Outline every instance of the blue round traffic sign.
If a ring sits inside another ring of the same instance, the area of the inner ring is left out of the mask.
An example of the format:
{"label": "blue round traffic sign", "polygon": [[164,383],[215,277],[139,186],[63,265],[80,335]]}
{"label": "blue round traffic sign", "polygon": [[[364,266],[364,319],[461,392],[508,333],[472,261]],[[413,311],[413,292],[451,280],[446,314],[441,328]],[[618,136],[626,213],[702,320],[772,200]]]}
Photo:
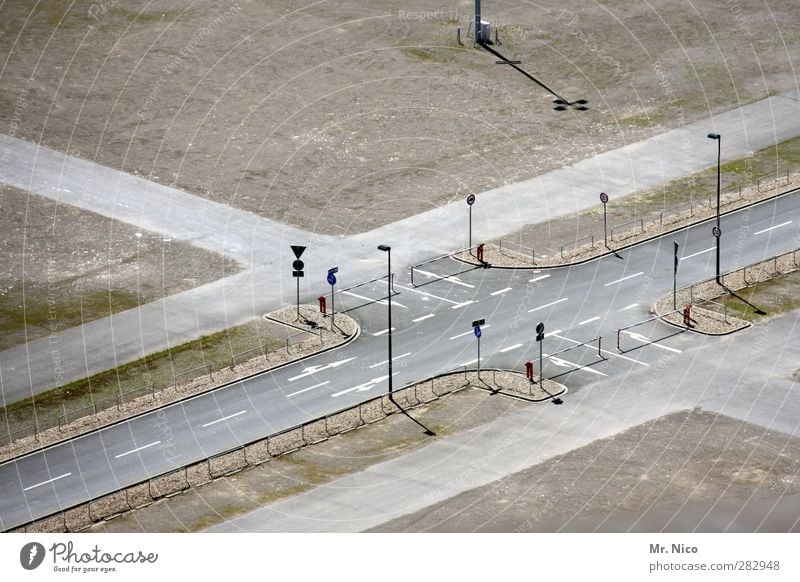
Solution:
{"label": "blue round traffic sign", "polygon": [[336,277],[334,273],[329,273],[327,276],[327,280],[328,284],[332,286],[336,284]]}
{"label": "blue round traffic sign", "polygon": [[474,334],[476,338],[480,338],[482,334],[481,328],[479,326],[475,326],[477,327],[474,327]]}

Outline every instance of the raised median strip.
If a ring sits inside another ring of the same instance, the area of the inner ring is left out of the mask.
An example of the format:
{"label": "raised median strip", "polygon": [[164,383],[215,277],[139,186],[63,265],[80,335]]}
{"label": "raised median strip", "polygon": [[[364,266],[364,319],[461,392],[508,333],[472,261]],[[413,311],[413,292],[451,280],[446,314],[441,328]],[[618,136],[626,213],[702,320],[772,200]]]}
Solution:
{"label": "raised median strip", "polygon": [[338,312],[335,317],[336,328],[331,330],[330,318],[324,316],[311,306],[301,305],[301,321],[296,321],[296,307],[287,307],[268,314],[264,318],[289,326],[297,331],[285,339],[285,348],[269,351],[259,348],[240,354],[232,354],[229,366],[213,369],[208,365],[176,375],[172,384],[159,390],[151,386],[139,395],[129,400],[119,397],[115,400],[93,403],[74,414],[80,416],[71,421],[69,412],[62,414],[55,426],[45,428],[34,425],[32,429],[21,433],[21,438],[13,439],[9,434],[0,450],[0,463],[109,426],[174,403],[223,387],[227,385],[339,347],[355,339],[360,333],[360,327],[354,319]]}
{"label": "raised median strip", "polygon": [[[479,378],[476,370],[458,370],[427,379],[395,391],[392,396],[381,395],[337,412],[318,418],[228,450],[187,466],[136,483],[122,489],[65,509],[56,513],[16,527],[10,531],[34,533],[73,532],[84,530],[96,524],[148,506],[157,501],[226,477],[246,469],[252,468],[358,429],[369,430],[369,426],[393,416],[402,419],[407,411],[428,405],[449,395],[461,392],[469,388],[516,396],[514,400],[547,401],[567,391],[563,385],[547,380],[543,390],[531,389],[529,380],[519,373],[500,370],[482,370]],[[365,455],[370,462],[377,462],[384,459],[373,451]],[[432,427],[436,435],[442,435],[453,431]],[[413,424],[415,434],[420,434],[419,422]],[[297,493],[297,487],[288,489],[285,495]],[[387,442],[387,448],[391,450],[399,443]],[[459,413],[453,418],[460,419],[464,413]],[[357,442],[365,442],[365,438],[357,438]],[[535,398],[523,396],[533,394]]]}
{"label": "raised median strip", "polygon": [[[603,233],[586,236],[576,241],[571,241],[561,245],[560,252],[545,256],[536,254],[534,250],[509,241],[501,240],[482,243],[482,262],[478,261],[474,250],[465,250],[454,253],[452,257],[470,265],[512,269],[530,269],[553,268],[576,265],[617,252],[662,236],[711,219],[716,215],[716,200],[709,199],[690,203],[683,203],[662,211],[658,219],[647,223],[640,219],[610,227],[608,241],[604,240]],[[723,194],[721,198],[721,214],[727,214],[781,196],[795,192],[800,186],[800,174],[786,171],[760,178],[751,186]],[[785,225],[778,225],[774,229]]]}

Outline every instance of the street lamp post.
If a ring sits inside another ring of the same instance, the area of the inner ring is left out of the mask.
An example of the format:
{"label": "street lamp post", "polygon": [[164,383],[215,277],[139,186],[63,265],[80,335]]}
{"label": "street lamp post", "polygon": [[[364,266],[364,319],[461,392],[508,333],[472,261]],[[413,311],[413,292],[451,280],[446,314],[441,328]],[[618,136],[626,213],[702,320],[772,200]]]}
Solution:
{"label": "street lamp post", "polygon": [[717,202],[716,221],[716,226],[714,231],[714,235],[716,239],[716,283],[720,285],[720,240],[721,236],[720,221],[720,213],[721,167],[721,135],[717,133],[709,133],[707,138],[716,140],[718,144],[717,175],[717,189],[716,198]]}
{"label": "street lamp post", "polygon": [[392,276],[391,265],[391,247],[388,245],[382,244],[377,247],[380,251],[387,252],[388,266],[388,277],[387,281],[388,293],[388,370],[389,394],[391,397],[393,393],[392,370],[392,305],[391,301],[392,297],[392,289],[391,280]]}

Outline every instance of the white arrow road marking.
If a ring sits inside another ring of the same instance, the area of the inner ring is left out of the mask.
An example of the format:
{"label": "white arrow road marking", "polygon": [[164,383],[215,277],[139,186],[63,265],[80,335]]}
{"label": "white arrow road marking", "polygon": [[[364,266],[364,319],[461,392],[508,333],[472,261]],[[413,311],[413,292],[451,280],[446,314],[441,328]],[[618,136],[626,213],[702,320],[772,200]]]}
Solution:
{"label": "white arrow road marking", "polygon": [[498,350],[500,353],[504,353],[518,348],[523,346],[523,344],[522,343],[518,343],[503,349]]}
{"label": "white arrow road marking", "polygon": [[[374,303],[380,303],[378,304],[388,305],[388,300],[380,299],[374,299],[364,296],[353,293],[349,291],[342,291],[341,293],[349,295],[362,300]],[[408,309],[408,307],[394,300],[393,300],[391,305],[395,306]]]}
{"label": "white arrow road marking", "polygon": [[563,298],[558,300],[539,307],[538,307],[528,310],[529,313],[531,313],[539,310],[544,309],[568,300],[568,298]]}
{"label": "white arrow road marking", "polygon": [[292,397],[313,389],[326,385],[330,383],[329,381],[325,381],[325,382],[320,383],[298,391],[287,395],[287,397]]}
{"label": "white arrow road marking", "polygon": [[552,275],[548,274],[543,275],[539,276],[529,279],[530,284],[531,283],[546,279],[547,278],[548,278]]}
{"label": "white arrow road marking", "polygon": [[200,427],[205,428],[241,415],[246,413],[246,410],[243,410],[236,413],[230,415],[210,422],[203,425]]}
{"label": "white arrow road marking", "polygon": [[583,325],[596,321],[600,319],[600,316],[596,316],[589,319],[579,322],[578,325]]}
{"label": "white arrow road marking", "polygon": [[787,225],[792,224],[791,220],[779,224],[753,233],[754,236],[762,234]]}
{"label": "white arrow road marking", "polygon": [[606,377],[608,375],[596,370],[595,370],[590,367],[586,366],[580,366],[574,363],[557,357],[551,356],[545,354],[544,357],[547,357],[549,361],[558,366],[564,367],[573,368],[577,371],[584,371],[598,375]]}
{"label": "white arrow road marking", "polygon": [[300,374],[289,379],[290,382],[294,381],[301,378],[312,375],[322,370],[330,368],[335,368],[356,359],[356,357],[352,357],[347,359],[331,363],[330,364],[313,366],[304,368],[304,372]]}
{"label": "white arrow road marking", "polygon": [[662,349],[676,353],[682,353],[682,351],[678,349],[667,346],[662,345],[656,342],[654,342],[645,336],[637,333],[633,333],[628,331],[623,331],[623,333],[627,334],[633,339]]}
{"label": "white arrow road marking", "polygon": [[502,294],[507,292],[513,289],[514,288],[508,287],[503,289],[490,293],[490,296],[494,296]]}
{"label": "white arrow road marking", "polygon": [[437,278],[443,280],[466,287],[471,288],[475,288],[475,286],[470,284],[465,283],[455,276],[451,276],[443,277],[434,273],[429,272],[421,270],[417,268],[413,271],[432,278]]}
{"label": "white arrow road marking", "polygon": [[414,323],[420,322],[429,318],[435,317],[433,316],[436,315],[431,313],[424,316],[422,316],[412,320]]}
{"label": "white arrow road marking", "polygon": [[639,272],[621,278],[610,282],[605,284],[604,286],[609,286],[628,280],[639,276],[643,274],[643,272]]}
{"label": "white arrow road marking", "polygon": [[55,481],[72,475],[72,472],[67,473],[63,474],[46,481],[24,488],[23,491],[27,491]]}
{"label": "white arrow road marking", "polygon": [[157,445],[162,442],[159,440],[126,452],[114,456],[118,459],[123,457],[140,451]]}
{"label": "white arrow road marking", "polygon": [[[384,360],[384,361],[369,366],[369,368],[375,368],[384,365],[388,364],[388,360]],[[409,356],[413,353],[409,352],[392,358],[392,362],[393,361]]]}
{"label": "white arrow road marking", "polygon": [[[371,380],[363,384],[338,392],[331,395],[333,397],[338,397],[345,394],[355,391],[360,392],[367,391],[374,387],[378,383],[384,381],[390,377],[386,375]],[[393,376],[398,374],[394,373]]]}
{"label": "white arrow road marking", "polygon": [[[469,335],[474,333],[474,330],[471,330],[451,337],[448,339],[452,340]],[[488,324],[481,326],[482,330],[492,326],[490,325],[492,324]]]}

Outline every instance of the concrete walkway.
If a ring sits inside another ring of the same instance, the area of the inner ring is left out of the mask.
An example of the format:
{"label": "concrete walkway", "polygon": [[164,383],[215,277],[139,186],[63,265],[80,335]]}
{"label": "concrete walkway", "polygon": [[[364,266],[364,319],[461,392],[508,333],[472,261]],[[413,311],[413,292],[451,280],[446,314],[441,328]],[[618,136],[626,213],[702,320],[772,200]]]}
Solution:
{"label": "concrete walkway", "polygon": [[[2,146],[8,163],[0,167],[0,181],[119,220],[235,258],[245,267],[243,273],[0,353],[0,389],[7,404],[68,382],[244,321],[294,299],[294,281],[289,274],[292,259],[289,244],[306,245],[306,274],[300,293],[311,297],[326,289],[324,278],[328,266],[339,265],[341,286],[383,274],[385,256],[374,249],[379,242],[393,245],[393,264],[397,273],[411,263],[466,245],[466,205],[461,201],[351,237],[331,237],[311,233],[4,135]],[[599,190],[619,197],[707,167],[715,162],[715,145],[705,137],[710,130],[723,134],[723,159],[735,159],[749,152],[800,135],[800,103],[797,92],[760,101],[528,180],[481,194],[474,208],[474,240],[484,240],[511,232],[522,226],[581,210],[596,204]]]}

